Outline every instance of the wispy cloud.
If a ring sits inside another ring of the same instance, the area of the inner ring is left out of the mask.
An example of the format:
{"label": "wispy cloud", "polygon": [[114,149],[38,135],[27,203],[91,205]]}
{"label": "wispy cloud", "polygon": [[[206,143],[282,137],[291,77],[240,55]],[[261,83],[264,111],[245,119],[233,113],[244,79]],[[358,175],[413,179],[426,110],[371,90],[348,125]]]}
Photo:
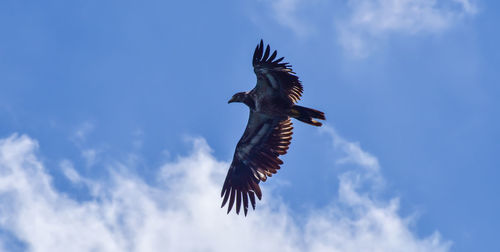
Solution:
{"label": "wispy cloud", "polygon": [[[51,178],[36,153],[38,146],[36,141],[27,136],[13,135],[0,141],[0,228],[16,237],[34,251],[356,251],[448,251],[450,243],[442,240],[437,232],[421,239],[408,228],[414,219],[401,217],[398,213],[398,200],[382,201],[359,187],[364,184],[378,184],[379,164],[374,156],[362,150],[359,144],[348,142],[331,129],[326,131],[332,138],[334,148],[344,156],[342,163],[358,167],[340,176],[339,201],[332,200],[329,206],[306,214],[305,221],[297,221],[293,213],[270,192],[266,192],[256,211],[251,212],[246,218],[232,214],[226,215],[224,209],[219,208],[220,200],[219,196],[221,184],[229,163],[218,161],[211,153],[211,149],[203,139],[194,139],[192,152],[188,155],[163,165],[159,170],[158,180],[155,186],[146,183],[140,178],[128,174],[120,169],[111,169],[110,181],[91,181],[78,174],[69,161],[62,163],[70,180],[77,183],[83,179],[90,181],[87,186],[100,188],[91,190],[94,199],[87,201],[78,201],[55,189],[51,183]],[[0,243],[9,248],[9,242],[0,238]]]}
{"label": "wispy cloud", "polygon": [[437,33],[449,28],[465,16],[476,14],[476,8],[474,3],[469,0],[444,0],[440,1],[434,0],[349,0],[348,3],[351,13],[347,20],[339,22],[337,26],[340,35],[339,40],[341,45],[347,50],[356,56],[364,57],[371,51],[374,43],[393,33],[397,34],[412,35],[427,33]]}
{"label": "wispy cloud", "polygon": [[87,139],[88,135],[94,130],[95,126],[93,123],[86,121],[79,125],[75,130],[71,138],[76,144],[80,144],[84,143]]}
{"label": "wispy cloud", "polygon": [[81,182],[82,180],[80,176],[76,170],[75,169],[71,161],[64,159],[66,160],[62,160],[59,165],[63,173],[72,183],[76,184]]}
{"label": "wispy cloud", "polygon": [[300,37],[303,37],[309,34],[312,28],[312,27],[303,20],[298,17],[298,11],[307,3],[302,0],[275,0],[271,2],[271,6],[274,19],[281,25],[285,26],[291,30]]}
{"label": "wispy cloud", "polygon": [[[362,184],[371,186],[371,190],[368,192],[375,192],[384,187],[385,183],[380,171],[380,165],[377,158],[371,154],[365,151],[361,148],[359,143],[348,141],[338,134],[336,130],[332,127],[326,125],[320,129],[325,133],[331,136],[334,149],[338,152],[342,152],[343,156],[337,159],[335,163],[342,165],[354,165],[349,167],[351,170],[342,174],[341,177],[341,182],[349,182],[349,187]],[[340,196],[348,195],[340,193]],[[347,187],[341,187],[340,190]],[[350,192],[349,195],[353,195]]]}
{"label": "wispy cloud", "polygon": [[[471,16],[477,13],[477,8],[474,0],[348,0],[345,7],[343,3],[333,3],[325,1],[279,0],[270,0],[271,15],[278,24],[290,29],[301,37],[311,34],[310,30],[318,30],[322,33],[329,33],[334,29],[339,43],[349,55],[360,58],[366,57],[384,40],[395,34],[414,36],[425,34],[435,34],[444,31],[460,22],[464,17]],[[347,13],[334,12],[335,9],[346,9]],[[332,10],[325,13],[324,8]],[[320,19],[316,15],[324,15]]]}
{"label": "wispy cloud", "polygon": [[84,159],[85,159],[87,167],[91,167],[92,166],[96,163],[98,151],[95,149],[89,148],[91,149],[85,149],[81,151],[81,154]]}
{"label": "wispy cloud", "polygon": [[89,121],[85,121],[78,126],[70,136],[71,140],[80,151],[81,156],[85,161],[87,167],[91,167],[95,165],[99,160],[99,155],[101,152],[100,148],[89,147],[89,143],[88,139],[89,137],[95,129],[95,124]]}

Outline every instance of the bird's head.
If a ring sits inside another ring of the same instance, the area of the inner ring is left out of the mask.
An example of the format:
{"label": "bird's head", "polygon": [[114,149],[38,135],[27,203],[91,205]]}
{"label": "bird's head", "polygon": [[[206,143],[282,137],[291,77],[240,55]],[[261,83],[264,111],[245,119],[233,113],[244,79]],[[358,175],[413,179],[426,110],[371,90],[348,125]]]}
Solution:
{"label": "bird's head", "polygon": [[228,103],[237,102],[244,102],[247,95],[247,93],[245,92],[241,92],[234,94],[230,100],[229,99]]}

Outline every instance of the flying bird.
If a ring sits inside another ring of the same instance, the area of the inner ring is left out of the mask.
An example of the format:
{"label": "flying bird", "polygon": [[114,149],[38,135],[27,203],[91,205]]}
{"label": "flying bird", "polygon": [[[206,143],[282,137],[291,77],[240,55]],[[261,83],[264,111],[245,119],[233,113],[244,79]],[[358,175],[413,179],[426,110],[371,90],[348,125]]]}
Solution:
{"label": "flying bird", "polygon": [[250,92],[241,92],[234,94],[228,103],[239,102],[246,104],[250,110],[249,119],[244,133],[236,147],[233,159],[224,182],[221,194],[223,198],[222,208],[229,200],[227,214],[231,211],[235,202],[236,213],[239,214],[242,204],[245,217],[248,211],[249,201],[254,211],[256,203],[255,195],[260,200],[262,196],[262,192],[259,186],[260,181],[264,182],[270,177],[277,172],[283,162],[278,156],[286,154],[292,138],[292,123],[290,118],[294,118],[305,123],[320,127],[322,123],[314,119],[325,120],[324,112],[294,104],[301,98],[303,86],[293,71],[289,63],[282,62],[284,57],[275,60],[277,53],[276,49],[272,54],[269,45],[265,49],[262,39],[254,51],[252,64],[257,78],[256,86]]}

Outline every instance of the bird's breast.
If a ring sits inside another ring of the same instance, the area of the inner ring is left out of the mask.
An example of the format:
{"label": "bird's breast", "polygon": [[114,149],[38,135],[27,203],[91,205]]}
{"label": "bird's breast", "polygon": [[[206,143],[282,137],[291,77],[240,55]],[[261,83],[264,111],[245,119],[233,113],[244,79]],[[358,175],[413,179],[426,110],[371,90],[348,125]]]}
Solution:
{"label": "bird's breast", "polygon": [[289,108],[286,103],[281,101],[278,97],[261,97],[255,101],[255,111],[261,113],[266,114],[272,116],[280,116],[287,115],[288,113]]}

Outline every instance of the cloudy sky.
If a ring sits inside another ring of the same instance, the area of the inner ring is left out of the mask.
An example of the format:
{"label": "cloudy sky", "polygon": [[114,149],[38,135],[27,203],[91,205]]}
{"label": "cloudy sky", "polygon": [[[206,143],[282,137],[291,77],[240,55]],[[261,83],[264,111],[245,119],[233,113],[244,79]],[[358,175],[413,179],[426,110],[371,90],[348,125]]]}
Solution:
{"label": "cloudy sky", "polygon": [[[500,2],[490,0],[344,0],[162,1],[52,1],[36,2],[5,0],[0,5],[0,251],[407,251],[499,251],[498,232],[500,207],[497,157],[500,150],[499,49]],[[325,111],[328,120],[324,127],[316,128],[296,122],[292,146],[278,175],[262,185],[264,198],[246,218],[220,209],[220,190],[236,144],[246,125],[249,110],[241,104],[226,104],[233,93],[251,89],[256,81],[250,64],[253,51],[261,37],[290,62],[304,84],[304,95],[300,104]]]}

